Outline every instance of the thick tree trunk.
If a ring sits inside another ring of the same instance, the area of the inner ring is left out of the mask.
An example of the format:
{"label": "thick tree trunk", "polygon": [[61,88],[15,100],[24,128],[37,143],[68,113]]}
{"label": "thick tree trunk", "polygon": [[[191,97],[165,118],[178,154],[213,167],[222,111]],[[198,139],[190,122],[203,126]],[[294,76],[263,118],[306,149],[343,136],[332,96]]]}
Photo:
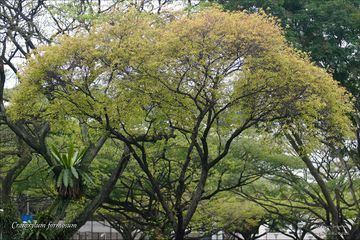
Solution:
{"label": "thick tree trunk", "polygon": [[184,240],[185,236],[185,230],[179,227],[180,228],[176,231],[175,236],[175,240]]}
{"label": "thick tree trunk", "polygon": [[203,167],[200,178],[195,191],[193,192],[187,213],[186,214],[184,219],[183,215],[182,210],[178,210],[177,219],[178,219],[177,224],[177,226],[175,230],[175,240],[182,240],[185,238],[186,234],[186,229],[190,223],[191,219],[194,214],[201,199],[202,194],[204,190],[208,174],[208,171],[206,167]]}

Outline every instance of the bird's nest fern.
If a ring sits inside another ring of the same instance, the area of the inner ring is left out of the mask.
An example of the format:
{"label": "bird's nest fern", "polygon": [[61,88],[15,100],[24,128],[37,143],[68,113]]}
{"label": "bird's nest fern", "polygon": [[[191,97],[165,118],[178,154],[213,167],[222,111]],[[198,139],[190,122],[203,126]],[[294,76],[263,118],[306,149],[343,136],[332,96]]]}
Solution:
{"label": "bird's nest fern", "polygon": [[75,199],[80,197],[82,195],[84,184],[89,183],[93,183],[91,178],[82,168],[82,162],[84,158],[87,148],[80,151],[75,150],[74,146],[72,144],[65,153],[61,153],[55,146],[51,146],[51,150],[50,150],[52,157],[56,160],[56,165],[51,168],[50,170],[55,168],[59,171],[56,171],[55,178],[56,189],[60,196],[67,198]]}

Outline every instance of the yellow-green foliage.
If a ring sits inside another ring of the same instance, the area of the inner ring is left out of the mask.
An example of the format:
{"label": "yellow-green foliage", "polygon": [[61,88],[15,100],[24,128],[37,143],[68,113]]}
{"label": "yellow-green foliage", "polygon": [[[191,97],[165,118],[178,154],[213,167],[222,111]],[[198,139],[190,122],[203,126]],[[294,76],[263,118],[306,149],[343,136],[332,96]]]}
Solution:
{"label": "yellow-green foliage", "polygon": [[194,218],[194,224],[197,224],[205,226],[208,224],[210,226],[206,226],[210,229],[214,228],[221,229],[226,232],[237,233],[248,232],[256,232],[259,227],[263,222],[267,214],[266,210],[257,204],[232,194],[223,194],[209,201],[207,201],[201,204]]}
{"label": "yellow-green foliage", "polygon": [[[177,15],[172,20],[132,11],[114,17],[110,24],[102,24],[94,28],[91,33],[72,37],[63,37],[57,45],[40,48],[35,56],[31,58],[20,76],[21,83],[13,97],[10,112],[13,119],[38,117],[53,121],[60,119],[82,116],[101,127],[105,125],[107,118],[112,126],[122,125],[129,133],[144,133],[151,119],[153,125],[151,131],[161,132],[167,130],[170,123],[180,128],[192,130],[200,110],[211,106],[215,112],[219,111],[218,122],[218,133],[227,136],[237,127],[249,120],[268,123],[277,120],[276,128],[298,127],[302,130],[307,130],[309,140],[313,140],[317,133],[315,126],[321,126],[332,134],[347,134],[350,123],[345,114],[352,110],[346,91],[338,86],[325,71],[313,65],[305,55],[290,48],[285,41],[281,31],[276,25],[274,20],[262,14],[249,14],[240,12],[228,13],[215,8],[211,8],[186,16]],[[205,128],[208,124],[204,121],[199,128]],[[216,133],[212,128],[210,135]]]}

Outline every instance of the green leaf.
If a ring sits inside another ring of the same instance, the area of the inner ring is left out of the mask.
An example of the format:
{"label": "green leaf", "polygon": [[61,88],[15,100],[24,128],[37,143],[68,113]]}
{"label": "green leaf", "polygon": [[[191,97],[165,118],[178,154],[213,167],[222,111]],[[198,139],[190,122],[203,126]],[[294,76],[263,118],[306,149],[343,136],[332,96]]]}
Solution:
{"label": "green leaf", "polygon": [[69,166],[73,166],[73,161],[74,153],[75,153],[73,144],[71,144],[69,148],[67,156],[68,160]]}
{"label": "green leaf", "polygon": [[61,155],[60,153],[54,145],[51,145],[51,147],[50,151],[53,157],[60,163],[62,162],[61,159]]}
{"label": "green leaf", "polygon": [[72,157],[71,160],[71,166],[75,166],[77,161],[78,161],[78,157],[79,153],[77,150]]}
{"label": "green leaf", "polygon": [[89,147],[85,148],[79,153],[75,162],[74,161],[74,165],[76,165],[80,163],[83,159],[88,149],[88,148]]}
{"label": "green leaf", "polygon": [[70,168],[72,173],[77,180],[79,177],[77,170],[73,167]]}
{"label": "green leaf", "polygon": [[70,170],[68,169],[64,169],[64,173],[63,180],[64,186],[67,187],[69,186],[69,178],[71,177],[70,172]]}
{"label": "green leaf", "polygon": [[59,175],[57,179],[57,187],[60,187],[63,181],[64,170],[62,170]]}
{"label": "green leaf", "polygon": [[69,168],[68,160],[67,155],[68,154],[61,154],[61,159],[63,163],[63,165],[65,168]]}
{"label": "green leaf", "polygon": [[74,182],[72,177],[70,177],[68,178],[69,182],[69,186],[72,187],[74,186]]}

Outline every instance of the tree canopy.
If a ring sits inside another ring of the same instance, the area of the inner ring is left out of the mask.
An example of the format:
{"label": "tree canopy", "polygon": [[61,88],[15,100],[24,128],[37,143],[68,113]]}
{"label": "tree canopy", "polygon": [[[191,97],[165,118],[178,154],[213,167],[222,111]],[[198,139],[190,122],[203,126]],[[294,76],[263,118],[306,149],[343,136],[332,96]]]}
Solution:
{"label": "tree canopy", "polygon": [[[34,10],[18,16],[24,21],[44,11],[55,21],[57,31],[53,34],[41,34],[41,28],[35,24],[22,26],[21,30],[29,33],[28,37],[10,31],[4,38],[0,69],[0,98],[1,135],[12,140],[0,147],[6,156],[0,158],[1,204],[6,204],[4,217],[0,212],[2,226],[7,226],[14,215],[12,194],[19,196],[25,191],[29,196],[47,198],[51,203],[37,212],[38,221],[57,222],[63,220],[78,226],[72,229],[22,231],[23,236],[46,236],[55,239],[69,239],[91,216],[96,216],[107,221],[127,238],[184,239],[195,234],[206,236],[219,230],[237,239],[255,239],[260,237],[259,227],[265,225],[295,239],[304,239],[308,234],[321,239],[313,230],[323,226],[334,239],[352,239],[360,233],[360,213],[357,171],[360,167],[355,133],[357,129],[352,87],[346,83],[354,83],[358,37],[353,37],[356,15],[349,0],[339,11],[350,11],[352,17],[340,19],[334,24],[322,20],[340,1],[329,1],[322,7],[314,1],[222,1],[226,9],[247,9],[247,11],[225,11],[218,6],[194,5],[189,1],[187,9],[175,12],[163,10],[169,1],[154,4],[150,0],[128,5],[115,1],[106,8],[100,1],[95,5],[88,2],[63,4],[64,9],[38,2]],[[18,74],[19,83],[12,91],[2,90],[8,77],[4,64]],[[27,62],[18,71],[13,59],[20,52]],[[22,5],[2,5],[4,12],[22,12]],[[17,48],[13,52],[5,50],[9,41]],[[38,181],[50,182],[49,186],[39,186]],[[281,19],[268,16],[267,11]],[[7,24],[9,18],[0,18]],[[35,164],[40,170],[33,172]],[[343,38],[338,40],[341,31]]]}
{"label": "tree canopy", "polygon": [[[211,8],[187,16],[180,13],[171,19],[130,11],[110,19],[109,23],[99,24],[89,33],[59,38],[59,44],[39,48],[36,55],[30,58],[20,77],[21,83],[13,95],[9,112],[13,120],[39,120],[51,123],[73,119],[82,119],[85,123],[101,132],[108,132],[126,145],[155,190],[155,197],[160,203],[176,234],[176,239],[182,239],[204,191],[209,171],[227,156],[233,141],[251,127],[267,129],[285,134],[289,130],[302,132],[302,136],[310,149],[315,146],[319,127],[327,130],[327,137],[342,136],[349,133],[349,120],[345,115],[351,111],[349,95],[323,70],[311,63],[306,55],[291,48],[286,42],[274,20],[263,14],[249,14],[241,12],[227,13],[215,8]],[[149,161],[156,158],[157,154],[149,149],[163,141],[168,152],[173,142],[183,140],[186,153],[183,157],[163,154],[160,159],[172,158],[179,175],[172,180],[173,184],[165,191],[149,166]],[[197,182],[191,189],[185,184],[190,173],[190,166],[195,167]]]}

